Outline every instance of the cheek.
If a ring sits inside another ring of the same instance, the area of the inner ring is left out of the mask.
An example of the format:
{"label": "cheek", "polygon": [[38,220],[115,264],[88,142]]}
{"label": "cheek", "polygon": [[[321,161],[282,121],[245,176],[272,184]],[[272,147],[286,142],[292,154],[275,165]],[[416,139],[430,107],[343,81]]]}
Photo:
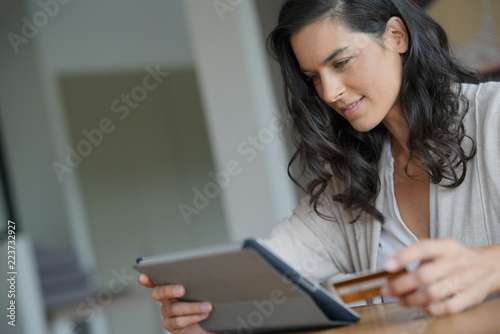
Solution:
{"label": "cheek", "polygon": [[393,56],[389,57],[382,57],[371,64],[371,70],[365,68],[366,73],[370,73],[369,77],[371,82],[369,86],[373,93],[379,96],[382,102],[386,101],[387,104],[393,104],[399,95],[402,82],[402,67],[398,56]]}

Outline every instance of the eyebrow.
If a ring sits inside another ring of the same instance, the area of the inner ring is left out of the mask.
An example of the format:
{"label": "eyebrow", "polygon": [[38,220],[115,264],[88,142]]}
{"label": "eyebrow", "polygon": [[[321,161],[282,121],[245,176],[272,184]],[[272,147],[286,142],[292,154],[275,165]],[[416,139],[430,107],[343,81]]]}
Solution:
{"label": "eyebrow", "polygon": [[[323,60],[322,65],[325,65],[340,54],[344,52],[348,47],[349,46],[344,46],[346,47],[339,48],[335,50],[328,56]],[[300,68],[300,71],[303,72],[312,72],[312,70],[310,69],[304,68]]]}

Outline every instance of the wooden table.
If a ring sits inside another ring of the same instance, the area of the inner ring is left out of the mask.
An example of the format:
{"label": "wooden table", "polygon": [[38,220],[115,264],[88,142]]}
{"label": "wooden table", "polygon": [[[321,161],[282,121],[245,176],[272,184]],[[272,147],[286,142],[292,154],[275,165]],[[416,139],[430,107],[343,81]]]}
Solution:
{"label": "wooden table", "polygon": [[318,331],[310,332],[316,334],[341,334],[364,333],[374,333],[381,334],[385,333],[398,334],[449,334],[500,334],[500,298],[494,298],[464,312],[457,315],[435,318],[431,318],[418,308],[405,308],[396,303],[382,304],[357,307],[353,308],[360,316],[360,321],[354,325]]}

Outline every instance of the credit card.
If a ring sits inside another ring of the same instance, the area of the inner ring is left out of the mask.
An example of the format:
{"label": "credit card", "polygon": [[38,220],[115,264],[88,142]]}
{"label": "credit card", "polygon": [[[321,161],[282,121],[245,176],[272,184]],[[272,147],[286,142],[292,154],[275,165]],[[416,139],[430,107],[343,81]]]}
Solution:
{"label": "credit card", "polygon": [[405,268],[404,270],[394,273],[390,273],[386,271],[383,271],[352,279],[340,282],[334,283],[333,286],[336,292],[345,303],[361,300],[368,300],[381,295],[381,288],[391,280],[407,272]]}

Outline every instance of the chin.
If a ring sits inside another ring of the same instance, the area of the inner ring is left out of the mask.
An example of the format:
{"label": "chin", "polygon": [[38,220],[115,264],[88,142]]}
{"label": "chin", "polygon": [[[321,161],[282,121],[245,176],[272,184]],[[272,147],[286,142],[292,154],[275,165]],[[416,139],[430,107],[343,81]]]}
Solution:
{"label": "chin", "polygon": [[375,128],[378,124],[367,123],[363,122],[351,122],[350,124],[356,131],[361,132],[367,132]]}

